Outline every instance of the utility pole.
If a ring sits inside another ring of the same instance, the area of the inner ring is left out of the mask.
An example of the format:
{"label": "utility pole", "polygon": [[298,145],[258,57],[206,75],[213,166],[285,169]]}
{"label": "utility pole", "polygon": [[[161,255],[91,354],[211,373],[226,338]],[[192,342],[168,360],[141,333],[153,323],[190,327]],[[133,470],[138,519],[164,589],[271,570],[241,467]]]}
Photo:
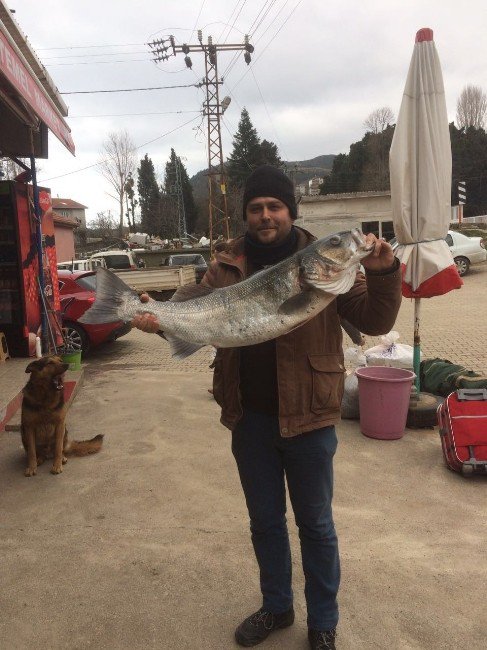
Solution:
{"label": "utility pole", "polygon": [[203,106],[203,115],[207,117],[208,157],[209,223],[210,247],[212,251],[214,236],[221,227],[228,240],[230,236],[227,203],[227,186],[222,149],[221,132],[221,116],[229,105],[231,99],[226,97],[220,103],[219,94],[219,87],[224,81],[218,78],[217,59],[218,52],[227,51],[244,51],[244,58],[248,66],[251,60],[251,54],[254,50],[246,35],[243,44],[215,44],[209,35],[207,44],[203,43],[202,31],[198,30],[198,44],[190,44],[176,45],[172,35],[167,39],[160,39],[149,43],[156,62],[167,60],[171,56],[180,52],[184,53],[186,66],[191,69],[192,63],[189,52],[203,52],[205,57],[205,76],[201,84],[206,90],[206,100]]}

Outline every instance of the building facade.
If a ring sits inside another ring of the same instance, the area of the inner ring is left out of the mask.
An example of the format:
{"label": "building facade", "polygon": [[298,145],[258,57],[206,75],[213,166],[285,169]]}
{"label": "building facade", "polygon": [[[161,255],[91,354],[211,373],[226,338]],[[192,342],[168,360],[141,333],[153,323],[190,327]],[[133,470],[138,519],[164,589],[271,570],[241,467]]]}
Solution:
{"label": "building facade", "polygon": [[307,229],[318,238],[343,230],[348,230],[354,227],[362,229],[364,233],[372,232],[378,236],[388,239],[393,237],[391,194],[385,190],[375,192],[359,192],[355,193],[306,196],[302,196],[299,205],[297,224]]}
{"label": "building facade", "polygon": [[54,212],[61,216],[72,220],[79,225],[79,228],[86,229],[86,218],[85,211],[88,207],[70,199],[58,198],[52,197],[52,205]]}

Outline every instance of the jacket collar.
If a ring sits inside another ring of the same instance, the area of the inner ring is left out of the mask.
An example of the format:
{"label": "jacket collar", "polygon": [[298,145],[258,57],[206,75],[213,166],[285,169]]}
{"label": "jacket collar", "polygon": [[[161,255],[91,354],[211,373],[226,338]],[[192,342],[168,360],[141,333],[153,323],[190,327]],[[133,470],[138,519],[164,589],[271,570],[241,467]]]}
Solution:
{"label": "jacket collar", "polygon": [[[244,235],[227,242],[226,248],[215,254],[215,260],[220,263],[235,267],[239,270],[242,276],[246,277],[246,259],[244,251]],[[302,227],[294,226],[297,232],[297,250],[301,250],[317,239],[316,237]]]}

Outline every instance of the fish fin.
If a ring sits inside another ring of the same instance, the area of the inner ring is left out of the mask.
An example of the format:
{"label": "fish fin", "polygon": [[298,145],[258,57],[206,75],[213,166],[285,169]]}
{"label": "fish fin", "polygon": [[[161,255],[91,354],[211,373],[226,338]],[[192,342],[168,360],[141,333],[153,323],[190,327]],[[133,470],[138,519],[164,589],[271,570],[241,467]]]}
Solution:
{"label": "fish fin", "polygon": [[305,310],[310,306],[313,296],[312,292],[305,291],[295,295],[282,303],[278,309],[278,313],[284,315],[291,315],[299,311]]}
{"label": "fish fin", "polygon": [[191,285],[186,285],[179,288],[176,291],[170,299],[170,301],[175,302],[182,302],[202,297],[211,294],[215,289],[206,285],[198,284],[193,284]]}
{"label": "fish fin", "polygon": [[120,310],[127,301],[127,297],[132,295],[139,300],[137,293],[129,287],[116,275],[112,272],[100,266],[96,272],[96,298],[94,304],[78,319],[80,323],[89,324],[95,324],[108,323],[125,320],[124,315]]}
{"label": "fish fin", "polygon": [[197,351],[204,346],[199,344],[195,344],[182,339],[180,339],[170,334],[165,333],[165,337],[169,343],[171,348],[171,352],[172,356],[180,360],[181,360],[191,355]]}

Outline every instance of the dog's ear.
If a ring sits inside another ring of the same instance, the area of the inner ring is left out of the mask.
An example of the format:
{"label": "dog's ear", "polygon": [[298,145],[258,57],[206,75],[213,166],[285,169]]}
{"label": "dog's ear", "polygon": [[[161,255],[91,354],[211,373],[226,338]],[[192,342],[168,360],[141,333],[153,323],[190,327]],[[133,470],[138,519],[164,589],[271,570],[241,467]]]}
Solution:
{"label": "dog's ear", "polygon": [[25,372],[26,373],[31,373],[33,370],[38,368],[39,366],[39,361],[41,360],[37,360],[32,362],[26,367]]}

